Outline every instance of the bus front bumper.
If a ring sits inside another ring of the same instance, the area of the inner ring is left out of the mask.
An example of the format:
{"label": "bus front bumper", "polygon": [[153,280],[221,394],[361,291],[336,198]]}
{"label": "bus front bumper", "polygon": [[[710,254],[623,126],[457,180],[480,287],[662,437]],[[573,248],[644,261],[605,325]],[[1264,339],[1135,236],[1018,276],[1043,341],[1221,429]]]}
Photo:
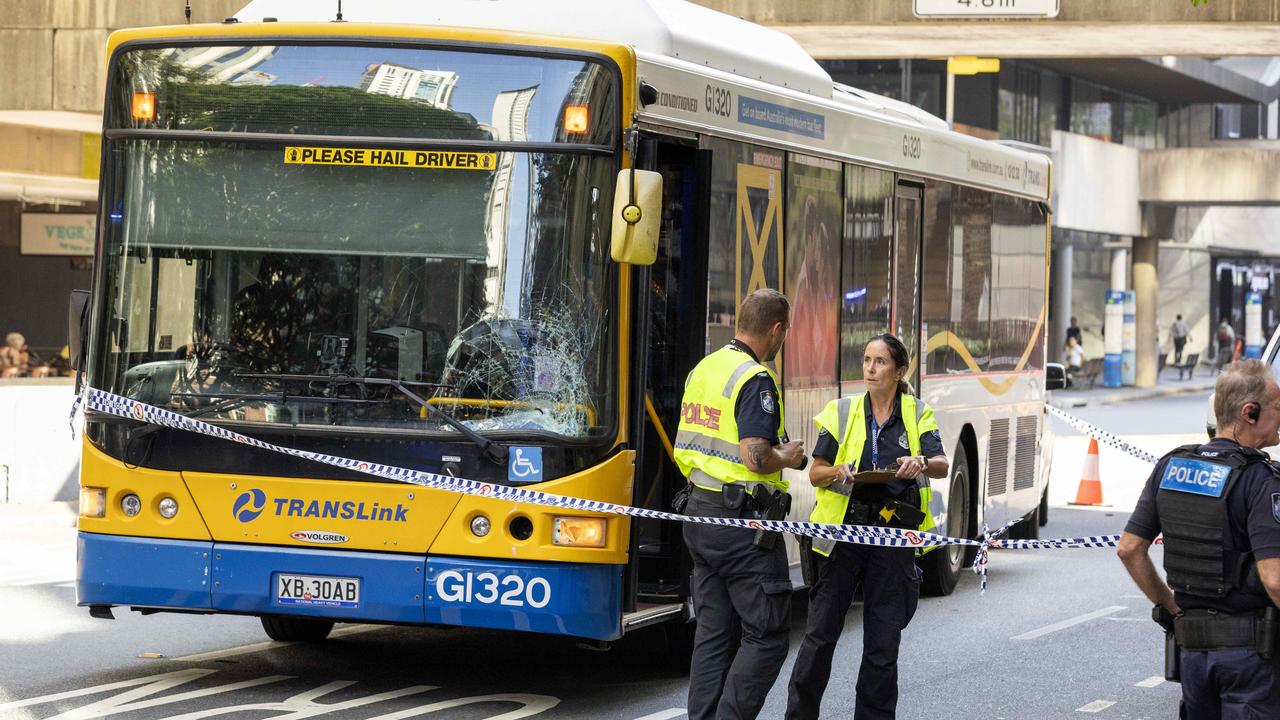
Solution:
{"label": "bus front bumper", "polygon": [[[350,551],[343,551],[129,537],[81,532],[78,536],[77,589],[79,604],[247,614],[281,614],[327,618],[341,622],[375,622],[452,625],[526,631],[607,640],[620,638],[621,565],[519,562]],[[343,598],[338,603],[280,597],[280,575],[358,580],[358,598]]]}

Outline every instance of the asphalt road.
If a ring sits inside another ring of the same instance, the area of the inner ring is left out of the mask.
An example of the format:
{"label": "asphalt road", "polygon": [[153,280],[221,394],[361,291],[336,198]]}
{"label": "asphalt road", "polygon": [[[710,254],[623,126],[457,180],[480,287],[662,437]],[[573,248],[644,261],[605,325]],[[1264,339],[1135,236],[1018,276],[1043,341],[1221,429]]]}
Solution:
{"label": "asphalt road", "polygon": [[[65,507],[19,508],[0,506],[0,718],[120,718],[124,720],[213,717],[258,718],[612,718],[658,720],[684,717],[686,678],[667,664],[660,632],[641,631],[602,651],[585,649],[563,638],[482,631],[340,625],[330,640],[314,645],[267,642],[255,618],[158,614],[146,617],[118,609],[115,621],[95,620],[74,605],[74,528]],[[977,577],[967,574],[952,597],[924,599],[905,637],[900,666],[899,718],[1176,718],[1178,686],[1161,681],[1162,637],[1149,619],[1149,609],[1110,550],[993,551],[987,592],[980,595]],[[1106,508],[1072,508],[1065,504],[1073,493],[1085,441],[1055,421],[1057,437],[1051,495],[1054,507],[1041,537],[1118,533],[1145,476],[1142,466],[1104,448],[1101,462]],[[1156,453],[1195,438],[1203,426],[1204,394],[1077,410],[1076,414]],[[823,709],[823,717],[850,717],[859,658],[861,613],[857,605],[850,614]],[[760,717],[782,717],[790,658]],[[792,641],[793,653],[803,627],[803,602],[797,602]]]}

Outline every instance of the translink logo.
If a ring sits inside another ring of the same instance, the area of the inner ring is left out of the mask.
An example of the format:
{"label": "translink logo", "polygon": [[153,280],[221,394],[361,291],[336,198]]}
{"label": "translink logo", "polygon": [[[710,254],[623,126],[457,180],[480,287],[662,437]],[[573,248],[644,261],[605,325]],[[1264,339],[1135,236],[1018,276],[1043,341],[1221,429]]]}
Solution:
{"label": "translink logo", "polygon": [[[274,514],[278,517],[319,518],[366,521],[391,522],[407,522],[408,509],[398,502],[394,507],[382,506],[376,502],[369,505],[365,502],[328,500],[324,501],[282,497],[269,500],[274,506]],[[268,505],[268,500],[264,491],[255,488],[242,493],[233,504],[232,513],[236,520],[243,523],[251,522],[261,515]]]}

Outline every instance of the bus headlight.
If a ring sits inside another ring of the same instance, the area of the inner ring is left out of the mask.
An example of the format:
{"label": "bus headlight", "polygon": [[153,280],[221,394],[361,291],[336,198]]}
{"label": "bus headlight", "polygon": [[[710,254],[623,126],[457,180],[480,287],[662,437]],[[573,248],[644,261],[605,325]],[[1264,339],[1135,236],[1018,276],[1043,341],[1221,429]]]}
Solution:
{"label": "bus headlight", "polygon": [[566,546],[603,548],[606,544],[606,534],[607,518],[555,517],[553,527],[553,544]]}
{"label": "bus headlight", "polygon": [[173,497],[166,497],[159,501],[158,508],[159,514],[166,519],[171,519],[178,513],[178,503]]}
{"label": "bus headlight", "polygon": [[492,527],[490,521],[485,515],[479,515],[471,520],[470,527],[474,535],[478,537],[483,537],[487,535]]}
{"label": "bus headlight", "polygon": [[105,488],[91,487],[81,487],[79,497],[79,513],[80,517],[99,518],[105,517]]}
{"label": "bus headlight", "polygon": [[121,500],[121,509],[125,516],[130,517],[134,517],[138,515],[141,509],[142,505],[140,498],[134,494],[127,494]]}

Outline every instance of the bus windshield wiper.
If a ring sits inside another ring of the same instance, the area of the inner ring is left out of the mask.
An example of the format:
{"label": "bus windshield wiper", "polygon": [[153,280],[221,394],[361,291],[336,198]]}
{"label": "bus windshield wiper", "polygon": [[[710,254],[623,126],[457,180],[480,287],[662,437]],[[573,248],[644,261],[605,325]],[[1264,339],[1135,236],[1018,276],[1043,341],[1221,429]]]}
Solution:
{"label": "bus windshield wiper", "polygon": [[432,404],[410,389],[409,386],[422,387],[441,387],[436,383],[428,383],[382,378],[359,377],[339,374],[327,375],[283,374],[277,373],[239,373],[238,377],[252,379],[265,379],[304,382],[323,382],[335,384],[352,384],[368,386],[386,386],[391,387],[420,406],[439,422],[443,422],[456,430],[481,449],[485,456],[495,463],[501,465],[505,464],[508,456],[508,448],[481,435],[461,421]]}

